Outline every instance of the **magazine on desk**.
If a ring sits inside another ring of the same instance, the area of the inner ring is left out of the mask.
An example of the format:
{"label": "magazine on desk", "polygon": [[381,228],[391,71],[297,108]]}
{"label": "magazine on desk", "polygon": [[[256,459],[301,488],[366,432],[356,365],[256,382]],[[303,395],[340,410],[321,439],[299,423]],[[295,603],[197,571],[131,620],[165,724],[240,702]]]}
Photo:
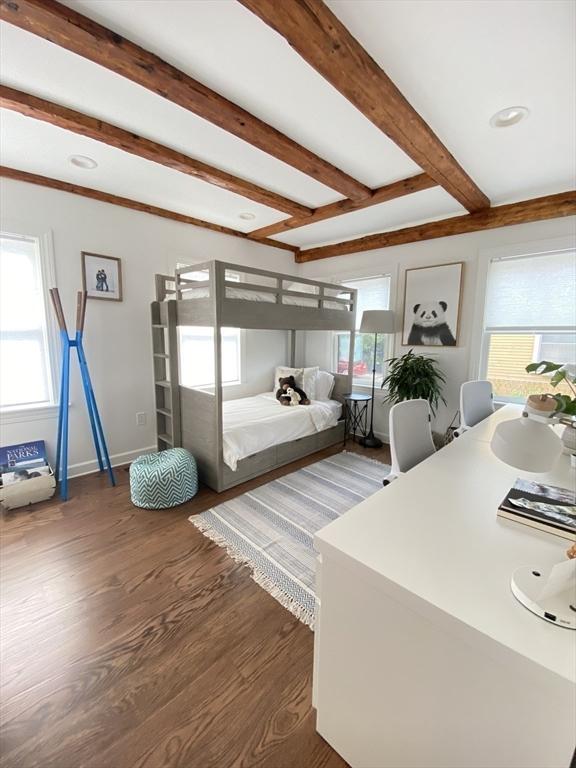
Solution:
{"label": "magazine on desk", "polygon": [[498,515],[570,540],[576,540],[576,494],[574,490],[561,488],[518,478],[498,509]]}

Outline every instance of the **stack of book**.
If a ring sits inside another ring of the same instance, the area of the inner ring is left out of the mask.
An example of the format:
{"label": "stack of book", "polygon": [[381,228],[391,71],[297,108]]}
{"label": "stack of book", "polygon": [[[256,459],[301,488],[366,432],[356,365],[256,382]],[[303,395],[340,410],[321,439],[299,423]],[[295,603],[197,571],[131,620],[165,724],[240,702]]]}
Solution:
{"label": "stack of book", "polygon": [[541,530],[545,531],[572,541],[576,541],[576,491],[538,483],[523,479],[518,479],[501,504],[498,510],[498,515]]}
{"label": "stack of book", "polygon": [[44,441],[35,441],[0,448],[0,502],[5,509],[13,509],[50,498],[54,493],[56,483],[54,475],[47,459]]}

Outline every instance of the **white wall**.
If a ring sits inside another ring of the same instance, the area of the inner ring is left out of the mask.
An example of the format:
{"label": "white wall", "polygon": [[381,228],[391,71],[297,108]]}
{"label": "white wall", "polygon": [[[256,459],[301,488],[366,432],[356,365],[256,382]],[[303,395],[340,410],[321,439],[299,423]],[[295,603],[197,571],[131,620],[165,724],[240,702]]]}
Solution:
{"label": "white wall", "polygon": [[[274,372],[276,367],[290,365],[290,332],[278,330],[245,329],[242,333],[242,383],[223,386],[223,399],[227,401],[273,391]],[[214,387],[201,387],[205,391],[214,393]]]}
{"label": "white wall", "polygon": [[[385,273],[392,274],[392,307],[402,317],[405,268],[462,260],[466,261],[459,347],[434,350],[448,379],[448,408],[439,413],[437,429],[444,428],[457,410],[459,386],[470,374],[470,346],[473,336],[475,289],[479,253],[485,249],[564,236],[575,233],[576,221],[574,217],[522,225],[334,258],[296,266],[291,253],[61,192],[4,179],[0,181],[1,229],[33,234],[53,232],[57,280],[69,325],[73,326],[76,295],[81,286],[80,252],[86,250],[122,258],[125,301],[120,303],[88,302],[85,346],[111,455],[118,464],[155,445],[155,434],[149,306],[154,297],[153,275],[157,272],[172,272],[177,263],[193,263],[216,258],[236,263],[334,281]],[[235,397],[273,388],[269,373],[276,364],[288,362],[289,342],[284,332],[248,332],[245,346],[246,384],[226,394]],[[70,459],[72,474],[94,470],[95,464],[90,432],[75,364],[72,378],[70,424]],[[54,454],[57,421],[54,417],[1,424],[0,443],[7,444],[42,438]],[[330,368],[331,346],[330,335],[310,334],[306,342],[305,361]],[[376,432],[387,435],[387,407],[376,406]],[[147,413],[147,426],[136,426],[136,412]],[[397,333],[394,354],[405,351]],[[305,353],[298,338],[299,360]]]}
{"label": "white wall", "polygon": [[[311,262],[300,266],[300,274],[305,277],[338,282],[343,280],[381,274],[392,274],[391,307],[396,311],[399,328],[394,343],[394,355],[404,354],[409,347],[402,346],[400,328],[403,314],[405,269],[415,267],[461,261],[465,261],[459,343],[456,348],[430,348],[429,353],[436,356],[448,380],[445,391],[448,407],[439,409],[434,429],[445,430],[458,408],[460,384],[475,375],[474,366],[477,361],[471,357],[471,347],[479,330],[475,325],[475,302],[477,298],[476,286],[479,260],[482,251],[505,246],[557,238],[576,234],[576,217],[568,217],[427,241]],[[387,437],[388,406],[382,404],[383,395],[379,391],[375,411],[375,430],[380,436]],[[306,364],[312,365],[310,352],[320,353],[318,338],[309,339],[306,352]],[[325,364],[330,354],[327,339],[324,358],[316,364]],[[426,353],[425,348],[418,349]]]}
{"label": "white wall", "polygon": [[244,371],[242,384],[225,388],[224,393],[225,399],[235,399],[265,392],[271,392],[273,388],[274,371],[276,367],[290,364],[290,335],[288,331],[270,330],[245,330],[244,335]]}
{"label": "white wall", "polygon": [[[155,445],[155,426],[149,304],[154,298],[154,273],[172,272],[177,263],[191,263],[215,259],[290,273],[297,272],[292,253],[221,234],[54,190],[2,179],[0,187],[2,217],[0,224],[3,230],[34,234],[52,231],[57,283],[70,329],[74,325],[76,293],[81,287],[81,250],[122,258],[124,301],[120,303],[89,300],[86,319],[85,348],[111,456],[116,463],[128,461],[140,452]],[[88,422],[75,361],[72,370],[70,422],[70,454],[71,474],[91,471],[96,467]],[[1,424],[0,443],[5,444],[43,438],[54,456],[57,418],[43,418]],[[254,336],[247,350],[247,365],[259,349]],[[147,413],[147,425],[142,427],[136,425],[136,412]],[[259,368],[257,373],[262,382],[269,377]]]}

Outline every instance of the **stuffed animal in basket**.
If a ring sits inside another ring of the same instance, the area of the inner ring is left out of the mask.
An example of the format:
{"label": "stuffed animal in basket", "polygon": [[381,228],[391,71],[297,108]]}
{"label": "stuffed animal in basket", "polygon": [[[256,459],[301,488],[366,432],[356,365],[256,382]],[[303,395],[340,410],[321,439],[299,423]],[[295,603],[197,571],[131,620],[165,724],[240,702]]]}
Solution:
{"label": "stuffed animal in basket", "polygon": [[[276,399],[283,405],[289,406],[297,404],[302,405],[309,405],[310,401],[304,391],[296,386],[294,376],[281,377],[279,380],[279,388],[276,393]],[[294,395],[300,396],[299,403],[296,403],[292,400]],[[292,396],[290,395],[288,390],[292,390],[293,392]]]}

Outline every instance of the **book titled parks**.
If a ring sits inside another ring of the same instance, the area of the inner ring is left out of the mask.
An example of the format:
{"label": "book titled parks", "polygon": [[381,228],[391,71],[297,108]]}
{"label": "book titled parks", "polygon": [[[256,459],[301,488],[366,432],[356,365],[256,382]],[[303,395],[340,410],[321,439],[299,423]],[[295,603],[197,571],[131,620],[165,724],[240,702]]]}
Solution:
{"label": "book titled parks", "polygon": [[35,441],[8,446],[0,447],[0,474],[8,473],[12,473],[19,470],[29,469],[29,470],[47,465],[47,460],[44,440]]}
{"label": "book titled parks", "polygon": [[498,510],[498,515],[570,540],[576,540],[576,491],[543,484],[523,479],[518,479],[501,504]]}

